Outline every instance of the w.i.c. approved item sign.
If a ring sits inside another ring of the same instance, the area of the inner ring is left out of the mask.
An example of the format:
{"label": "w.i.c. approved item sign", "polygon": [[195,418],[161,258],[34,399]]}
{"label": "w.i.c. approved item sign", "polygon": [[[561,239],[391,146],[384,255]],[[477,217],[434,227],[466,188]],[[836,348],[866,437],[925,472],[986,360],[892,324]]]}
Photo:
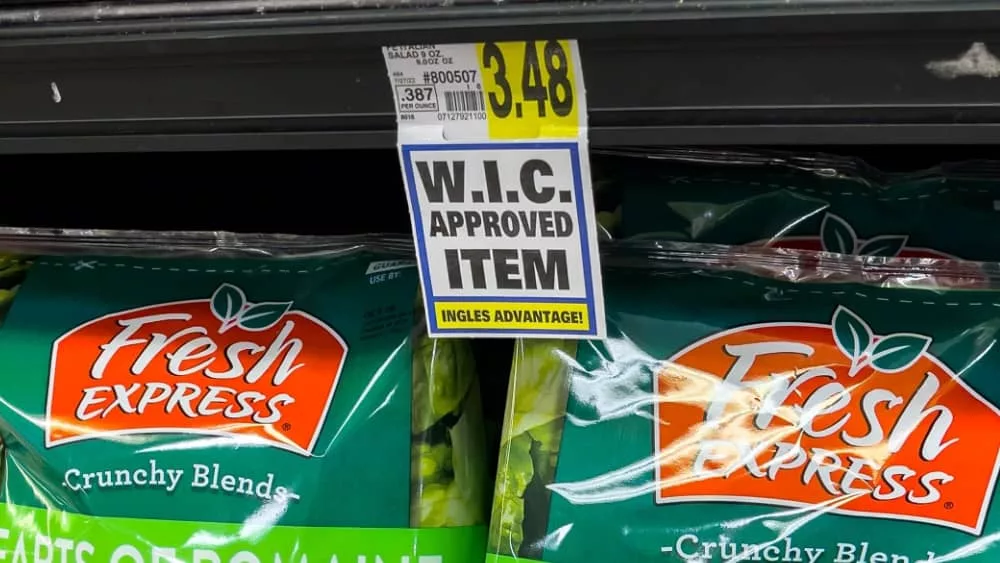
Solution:
{"label": "w.i.c. approved item sign", "polygon": [[517,336],[579,338],[601,336],[605,333],[600,272],[596,244],[596,224],[587,155],[585,98],[575,42],[551,41],[470,45],[408,46],[384,49],[396,98],[402,168],[409,202],[430,333],[436,336]]}

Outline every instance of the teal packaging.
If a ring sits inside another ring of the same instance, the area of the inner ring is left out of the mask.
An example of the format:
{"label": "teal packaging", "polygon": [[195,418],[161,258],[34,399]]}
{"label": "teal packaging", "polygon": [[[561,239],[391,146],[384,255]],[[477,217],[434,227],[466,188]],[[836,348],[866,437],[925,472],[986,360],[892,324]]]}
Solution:
{"label": "teal packaging", "polygon": [[306,258],[148,258],[109,256],[46,256],[32,260],[0,330],[0,433],[4,443],[3,503],[0,507],[0,549],[15,561],[74,563],[184,561],[196,562],[421,561],[464,563],[482,558],[487,495],[479,389],[468,343],[426,338],[418,305],[416,268],[397,254],[347,245],[343,250]]}
{"label": "teal packaging", "polygon": [[[936,283],[952,274],[965,275],[954,263],[832,257],[818,264],[813,257],[768,249],[744,249],[660,242],[643,251],[608,249],[604,256],[608,338],[600,341],[521,341],[516,345],[490,535],[489,562],[606,563],[730,562],[867,563],[994,562],[1000,555],[995,539],[1000,532],[1000,504],[995,489],[1000,459],[1000,355],[996,346],[1000,322],[1000,300],[993,289],[949,290]],[[996,269],[984,266],[984,276],[994,281]]]}
{"label": "teal packaging", "polygon": [[1000,236],[995,228],[1000,200],[1000,175],[991,163],[968,163],[941,166],[914,173],[886,174],[852,158],[813,154],[684,150],[668,150],[611,154],[595,157],[595,169],[604,173],[594,182],[609,203],[603,217],[612,224],[617,238],[640,238],[738,245],[753,245],[889,257],[957,258],[986,261],[1000,259]]}

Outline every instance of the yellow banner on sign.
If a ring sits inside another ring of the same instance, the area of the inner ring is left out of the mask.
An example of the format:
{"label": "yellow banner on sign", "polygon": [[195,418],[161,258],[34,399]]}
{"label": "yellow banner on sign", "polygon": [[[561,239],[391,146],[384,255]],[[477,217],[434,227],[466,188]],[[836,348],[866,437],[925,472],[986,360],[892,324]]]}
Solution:
{"label": "yellow banner on sign", "polygon": [[591,329],[587,303],[537,303],[515,302],[436,302],[433,307],[438,329],[453,330],[541,330],[585,332]]}
{"label": "yellow banner on sign", "polygon": [[575,51],[568,40],[486,43],[477,44],[477,52],[483,84],[489,133],[491,139],[499,140],[544,138],[549,139],[574,139],[579,135],[580,101],[582,83],[578,83],[576,63],[573,59]]}

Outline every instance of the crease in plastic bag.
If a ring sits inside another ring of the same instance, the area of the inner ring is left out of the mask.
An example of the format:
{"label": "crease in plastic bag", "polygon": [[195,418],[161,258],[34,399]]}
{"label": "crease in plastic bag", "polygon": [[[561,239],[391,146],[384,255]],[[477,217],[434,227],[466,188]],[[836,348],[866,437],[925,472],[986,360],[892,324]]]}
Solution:
{"label": "crease in plastic bag", "polygon": [[13,559],[33,562],[162,561],[236,562],[401,560],[428,557],[459,563],[483,558],[488,507],[483,428],[478,378],[468,341],[429,339],[419,306],[417,277],[411,242],[394,236],[316,237],[259,234],[11,229],[0,229],[0,289],[5,315],[0,330],[0,436],[3,444],[2,547]]}
{"label": "crease in plastic bag", "polygon": [[172,258],[195,257],[302,258],[344,253],[364,249],[375,249],[403,254],[412,259],[412,244],[410,239],[391,234],[375,234],[344,236],[309,236],[263,233],[236,233],[224,231],[157,231],[90,229],[67,229],[0,227],[0,247],[6,254],[41,255],[63,255],[98,254],[103,256],[154,257]]}
{"label": "crease in plastic bag", "polygon": [[1000,193],[996,162],[980,161],[949,163],[909,173],[885,173],[858,159],[832,155],[751,150],[662,149],[601,151],[594,159],[598,205],[606,231],[617,238],[642,238],[724,244],[768,246],[807,250],[894,257],[961,258],[979,260],[1000,260],[1000,236],[994,235]]}
{"label": "crease in plastic bag", "polygon": [[[602,258],[609,338],[597,342],[526,341],[516,344],[489,542],[489,562],[542,561],[554,563],[798,561],[852,563],[989,562],[1000,554],[1000,504],[994,491],[1000,459],[1000,353],[996,348],[1000,320],[999,265],[919,258],[907,259],[647,241],[627,241],[605,246]],[[986,283],[971,289],[955,289],[973,268]]]}

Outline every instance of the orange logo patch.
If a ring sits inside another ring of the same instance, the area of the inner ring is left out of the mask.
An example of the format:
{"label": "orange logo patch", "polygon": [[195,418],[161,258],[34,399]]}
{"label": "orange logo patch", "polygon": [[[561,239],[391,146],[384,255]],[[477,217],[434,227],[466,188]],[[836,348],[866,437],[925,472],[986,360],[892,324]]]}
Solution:
{"label": "orange logo patch", "polygon": [[657,503],[723,501],[811,508],[834,513],[932,523],[980,535],[1000,465],[1000,411],[965,384],[962,379],[929,352],[930,337],[911,333],[876,335],[858,315],[840,306],[829,323],[765,323],[736,328],[698,341],[668,360],[656,376]]}
{"label": "orange logo patch", "polygon": [[81,325],[61,336],[53,346],[47,408],[46,447],[52,447],[85,439],[120,435],[163,433],[226,435],[282,448],[304,455],[310,455],[323,425],[348,350],[345,342],[331,327],[307,313],[292,309],[292,302],[249,302],[241,289],[225,283],[208,299],[172,302],[113,313]]}

